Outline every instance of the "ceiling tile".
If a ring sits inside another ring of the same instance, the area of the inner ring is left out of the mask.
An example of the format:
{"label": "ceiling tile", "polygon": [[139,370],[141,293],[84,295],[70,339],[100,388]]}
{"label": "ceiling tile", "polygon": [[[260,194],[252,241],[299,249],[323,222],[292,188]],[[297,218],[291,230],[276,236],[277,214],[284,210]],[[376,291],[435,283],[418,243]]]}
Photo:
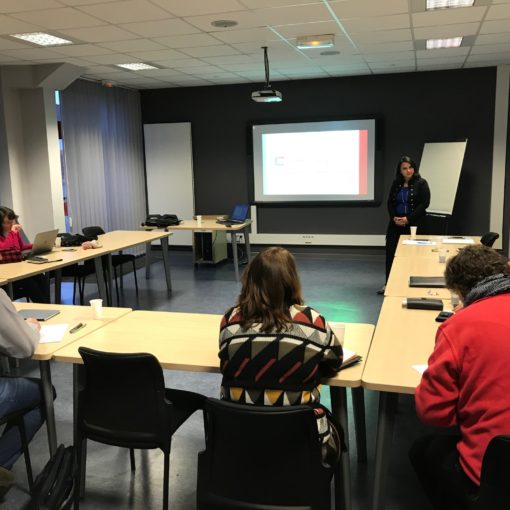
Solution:
{"label": "ceiling tile", "polygon": [[428,27],[416,28],[414,30],[414,36],[416,40],[420,40],[432,38],[443,38],[473,35],[477,33],[480,25],[479,23],[467,23],[463,24],[442,25]]}
{"label": "ceiling tile", "polygon": [[52,50],[63,55],[74,57],[84,57],[92,55],[96,55],[111,54],[111,50],[104,48],[91,44],[78,44],[74,45],[68,45],[60,46],[52,48]]}
{"label": "ceiling tile", "polygon": [[[265,24],[251,11],[235,11],[237,12],[228,13],[227,19],[237,21],[238,25],[226,31],[232,31],[263,26]],[[209,15],[186,17],[184,19],[191,24],[200,29],[207,32],[225,31],[225,28],[211,26],[212,22],[219,19],[224,19],[218,14],[209,14]]]}
{"label": "ceiling tile", "polygon": [[451,9],[446,9],[417,13],[412,14],[413,27],[426,26],[430,26],[476,22],[480,22],[483,18],[487,8],[485,5],[480,7],[475,7]]}
{"label": "ceiling tile", "polygon": [[55,0],[1,0],[0,5],[0,13],[13,13],[40,9],[53,8],[59,8],[63,5]]}
{"label": "ceiling tile", "polygon": [[59,31],[63,34],[75,39],[85,42],[104,42],[131,39],[133,38],[133,34],[127,31],[112,25],[106,25],[104,26],[89,28],[67,29]]}
{"label": "ceiling tile", "polygon": [[458,48],[446,48],[430,50],[417,50],[416,55],[418,59],[425,58],[443,58],[453,56],[459,56],[468,55],[471,49],[470,47],[460,47]]}
{"label": "ceiling tile", "polygon": [[108,49],[112,51],[124,52],[128,53],[132,51],[153,51],[167,48],[163,45],[148,39],[132,39],[130,40],[107,42],[101,43],[101,46]]}
{"label": "ceiling tile", "polygon": [[180,19],[166,19],[162,20],[123,24],[120,27],[142,36],[151,38],[168,36],[170,34],[176,35],[197,33],[200,30]]}
{"label": "ceiling tile", "polygon": [[510,45],[507,43],[502,43],[498,44],[494,44],[476,45],[471,49],[471,55],[481,54],[498,53],[503,53],[507,52],[510,56]]}
{"label": "ceiling tile", "polygon": [[86,27],[92,27],[105,24],[100,20],[71,7],[65,8],[31,11],[29,11],[13,14],[13,17],[23,21],[39,25],[51,29],[77,28]]}
{"label": "ceiling tile", "polygon": [[2,50],[3,54],[25,60],[55,59],[54,58],[62,60],[64,56],[49,49],[43,48],[26,48],[28,49],[6,50]]}
{"label": "ceiling tile", "polygon": [[240,0],[247,8],[252,9],[267,8],[289,6],[308,4],[322,4],[323,2],[316,0]]}
{"label": "ceiling tile", "polygon": [[182,48],[180,51],[190,56],[195,57],[202,58],[200,57],[219,56],[232,55],[239,54],[239,51],[227,45],[220,45],[216,46],[209,46],[193,48]]}
{"label": "ceiling tile", "polygon": [[10,34],[30,32],[39,31],[40,27],[36,25],[27,23],[13,18],[9,16],[4,15],[0,15],[0,34]]}
{"label": "ceiling tile", "polygon": [[177,59],[165,60],[159,61],[155,60],[154,63],[160,66],[164,67],[173,68],[173,69],[190,67],[207,66],[210,64],[199,59],[189,58],[184,58],[182,59]]}
{"label": "ceiling tile", "polygon": [[414,67],[416,62],[415,58],[407,58],[409,59],[397,60],[380,61],[372,62],[367,63],[372,70],[377,69],[396,67],[400,68],[405,67]]}
{"label": "ceiling tile", "polygon": [[133,59],[129,55],[121,54],[110,54],[108,55],[100,55],[88,56],[87,59],[91,62],[98,64],[108,65],[109,64],[113,64],[132,63]]}
{"label": "ceiling tile", "polygon": [[[281,53],[292,54],[296,52],[295,47],[291,46],[285,42],[281,40],[271,41],[263,43],[268,47],[269,58],[276,53]],[[258,42],[247,42],[243,43],[233,43],[231,46],[243,53],[252,53],[261,52],[261,44]]]}
{"label": "ceiling tile", "polygon": [[59,0],[60,3],[71,6],[78,6],[85,5],[96,4],[100,2],[103,3],[119,1],[117,0]]}
{"label": "ceiling tile", "polygon": [[414,60],[415,56],[414,51],[407,51],[405,52],[384,53],[364,54],[363,56],[365,61],[369,63],[376,62],[382,62],[405,61],[409,61]]}
{"label": "ceiling tile", "polygon": [[303,23],[280,26],[276,27],[274,30],[284,38],[294,38],[298,36],[311,35],[333,34],[337,37],[345,37],[337,23],[333,21],[323,21],[325,22]]}
{"label": "ceiling tile", "polygon": [[489,21],[485,21],[482,25],[479,33],[482,34],[496,33],[505,32],[510,32],[510,19],[504,19],[506,20]]}
{"label": "ceiling tile", "polygon": [[172,17],[172,15],[166,11],[145,0],[125,0],[115,2],[86,6],[81,7],[81,10],[98,18],[113,24],[135,22],[139,22],[153,20],[159,20]]}
{"label": "ceiling tile", "polygon": [[495,20],[507,18],[510,18],[510,2],[505,4],[495,5],[489,7],[485,20]]}
{"label": "ceiling tile", "polygon": [[[239,11],[244,9],[244,6],[236,0],[188,0],[184,1],[180,0],[152,0],[153,3],[165,9],[176,16],[180,17],[200,15],[215,13],[227,13],[233,11]],[[223,16],[217,19],[229,19],[228,16]]]}
{"label": "ceiling tile", "polygon": [[463,64],[467,58],[464,56],[457,57],[456,55],[452,57],[443,57],[431,59],[429,58],[418,58],[417,61],[418,65],[433,65],[456,64]]}
{"label": "ceiling tile", "polygon": [[483,44],[494,44],[501,43],[505,42],[510,43],[510,32],[487,34],[478,35],[476,39],[476,45]]}
{"label": "ceiling tile", "polygon": [[393,42],[412,41],[412,33],[410,29],[402,29],[400,30],[387,30],[368,32],[358,33],[351,36],[355,44],[372,44]]}
{"label": "ceiling tile", "polygon": [[18,42],[18,40],[16,40],[7,36],[3,37],[0,37],[0,51],[4,49],[27,49],[27,47],[32,47],[32,45],[29,45],[25,43]]}
{"label": "ceiling tile", "polygon": [[399,14],[397,15],[370,17],[351,19],[344,20],[342,23],[347,32],[351,33],[373,31],[389,30],[409,28],[409,16],[406,14]]}
{"label": "ceiling tile", "polygon": [[183,35],[175,36],[171,36],[156,38],[153,40],[170,48],[185,48],[196,47],[221,44],[221,41],[210,35],[205,33],[199,33],[195,34]]}
{"label": "ceiling tile", "polygon": [[206,65],[204,66],[198,67],[180,68],[186,71],[182,71],[184,72],[191,75],[198,74],[202,75],[217,74],[224,72],[222,69],[216,66],[210,65]]}
{"label": "ceiling tile", "polygon": [[11,57],[6,55],[0,54],[0,62],[3,63],[15,62],[18,60],[14,57]]}
{"label": "ceiling tile", "polygon": [[348,18],[361,18],[370,14],[370,16],[381,16],[404,13],[408,13],[409,9],[408,4],[408,0],[375,0],[346,0],[342,1],[331,1],[329,3],[336,15],[342,20]]}
{"label": "ceiling tile", "polygon": [[332,20],[331,14],[322,3],[309,5],[271,8],[267,9],[260,9],[253,11],[260,21],[259,25],[266,25],[275,26],[328,21]]}
{"label": "ceiling tile", "polygon": [[388,52],[399,51],[414,50],[414,45],[412,41],[403,41],[401,42],[397,42],[378,44],[372,44],[368,43],[366,44],[358,43],[357,46],[358,50],[367,53]]}
{"label": "ceiling tile", "polygon": [[[214,65],[233,64],[240,64],[253,62],[253,58],[247,55],[234,55],[230,56],[208,57],[204,57],[202,60]],[[260,57],[260,65],[262,65],[262,54]]]}
{"label": "ceiling tile", "polygon": [[146,70],[135,73],[137,77],[144,76],[158,78],[168,77],[172,76],[177,78],[185,76],[181,73],[172,69],[155,69],[153,70]]}
{"label": "ceiling tile", "polygon": [[261,45],[267,41],[271,41],[280,39],[276,35],[267,28],[253,28],[255,29],[236,30],[220,32],[215,32],[213,36],[227,43],[258,42]]}
{"label": "ceiling tile", "polygon": [[510,56],[507,51],[500,54],[496,53],[492,53],[489,55],[470,55],[468,58],[468,62],[494,62],[505,63],[510,62]]}
{"label": "ceiling tile", "polygon": [[178,51],[171,49],[165,49],[163,50],[152,51],[144,52],[131,52],[128,54],[136,59],[142,61],[158,61],[176,59],[181,59],[186,56]]}
{"label": "ceiling tile", "polygon": [[327,66],[323,66],[321,67],[329,73],[331,73],[346,71],[369,70],[368,66],[363,63],[356,64],[352,63],[346,63],[342,64],[339,64]]}

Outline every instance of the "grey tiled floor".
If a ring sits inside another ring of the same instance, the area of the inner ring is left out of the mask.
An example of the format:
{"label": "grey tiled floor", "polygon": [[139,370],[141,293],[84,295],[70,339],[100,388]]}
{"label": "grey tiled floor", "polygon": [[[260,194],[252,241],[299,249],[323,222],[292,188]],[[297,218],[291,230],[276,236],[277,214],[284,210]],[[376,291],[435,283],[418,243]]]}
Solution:
{"label": "grey tiled floor", "polygon": [[[384,253],[370,250],[347,254],[341,251],[329,253],[299,250],[296,254],[306,302],[315,307],[331,321],[376,323],[382,300],[376,293],[384,279]],[[216,267],[202,266],[194,269],[189,252],[171,252],[173,293],[167,294],[161,262],[154,262],[150,281],[145,279],[143,270],[138,271],[140,290],[138,298],[135,293],[132,275],[125,276],[121,304],[137,309],[220,313],[233,304],[240,287],[235,281],[232,265],[227,262]],[[103,509],[161,509],[162,485],[162,455],[159,451],[137,452],[137,470],[134,476],[130,473],[128,451],[89,442],[86,495],[81,505],[82,510]],[[400,400],[397,418],[386,508],[390,510],[424,510],[428,508],[407,459],[407,452],[412,441],[427,430],[416,419],[413,398],[404,395]],[[177,510],[195,509],[196,455],[204,446],[201,416],[195,415],[176,434],[172,444],[170,491],[171,507]],[[377,393],[368,391],[365,396],[367,417],[368,462],[362,465],[356,461],[355,447],[352,445],[351,466],[353,486],[354,510],[368,509],[371,488],[377,419]],[[72,444],[72,371],[69,365],[52,363],[52,375],[58,396],[55,402],[59,443]],[[220,382],[219,375],[165,371],[166,386],[192,390],[211,396],[217,396]],[[21,458],[14,468],[18,484],[11,490],[2,506],[7,510],[24,508],[28,499],[24,464]],[[30,445],[35,474],[39,471],[49,457],[44,426]],[[22,373],[38,376],[37,364],[26,362],[22,366]],[[64,301],[70,304],[72,293],[71,283],[64,285]],[[85,288],[90,297],[96,292],[92,283]],[[329,402],[329,391],[324,387],[323,402]],[[350,422],[350,438],[354,437]]]}

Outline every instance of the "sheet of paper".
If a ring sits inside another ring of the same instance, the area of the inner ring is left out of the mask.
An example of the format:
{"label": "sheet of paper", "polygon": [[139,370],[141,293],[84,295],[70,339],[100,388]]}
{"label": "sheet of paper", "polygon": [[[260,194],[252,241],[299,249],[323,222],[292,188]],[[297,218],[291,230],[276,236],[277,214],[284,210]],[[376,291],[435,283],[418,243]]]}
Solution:
{"label": "sheet of paper", "polygon": [[52,324],[50,325],[42,325],[40,332],[40,343],[56,343],[61,341],[65,334],[68,328],[68,324]]}
{"label": "sheet of paper", "polygon": [[442,241],[443,244],[474,244],[474,240],[471,238],[443,238]]}
{"label": "sheet of paper", "polygon": [[404,245],[436,245],[437,243],[438,242],[428,240],[412,239],[405,239],[403,242]]}
{"label": "sheet of paper", "polygon": [[418,365],[412,365],[412,368],[416,370],[418,373],[423,374],[424,372],[428,367],[428,365],[426,364]]}

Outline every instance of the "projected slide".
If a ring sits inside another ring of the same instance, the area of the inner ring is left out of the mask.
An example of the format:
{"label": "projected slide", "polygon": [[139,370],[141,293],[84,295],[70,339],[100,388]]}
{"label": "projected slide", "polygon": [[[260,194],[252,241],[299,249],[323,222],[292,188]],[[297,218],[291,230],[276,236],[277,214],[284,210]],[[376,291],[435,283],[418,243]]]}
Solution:
{"label": "projected slide", "polygon": [[254,176],[256,201],[283,201],[374,200],[374,120],[360,120],[276,125],[254,126]]}

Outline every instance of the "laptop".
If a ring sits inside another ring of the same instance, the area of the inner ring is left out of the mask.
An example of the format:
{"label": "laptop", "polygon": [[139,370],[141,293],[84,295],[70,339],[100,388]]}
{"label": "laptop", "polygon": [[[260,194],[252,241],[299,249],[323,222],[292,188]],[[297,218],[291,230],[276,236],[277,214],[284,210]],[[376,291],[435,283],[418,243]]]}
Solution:
{"label": "laptop", "polygon": [[24,319],[33,318],[39,321],[45,321],[59,314],[60,312],[59,310],[37,309],[24,309],[17,312]]}
{"label": "laptop", "polygon": [[58,233],[58,229],[54,229],[49,231],[38,233],[35,237],[33,245],[31,250],[22,252],[25,259],[29,259],[35,256],[42,254],[51,252],[54,246],[55,241]]}
{"label": "laptop", "polygon": [[231,214],[227,220],[217,220],[216,223],[221,224],[226,226],[230,226],[244,223],[247,219],[249,208],[249,204],[236,204]]}

